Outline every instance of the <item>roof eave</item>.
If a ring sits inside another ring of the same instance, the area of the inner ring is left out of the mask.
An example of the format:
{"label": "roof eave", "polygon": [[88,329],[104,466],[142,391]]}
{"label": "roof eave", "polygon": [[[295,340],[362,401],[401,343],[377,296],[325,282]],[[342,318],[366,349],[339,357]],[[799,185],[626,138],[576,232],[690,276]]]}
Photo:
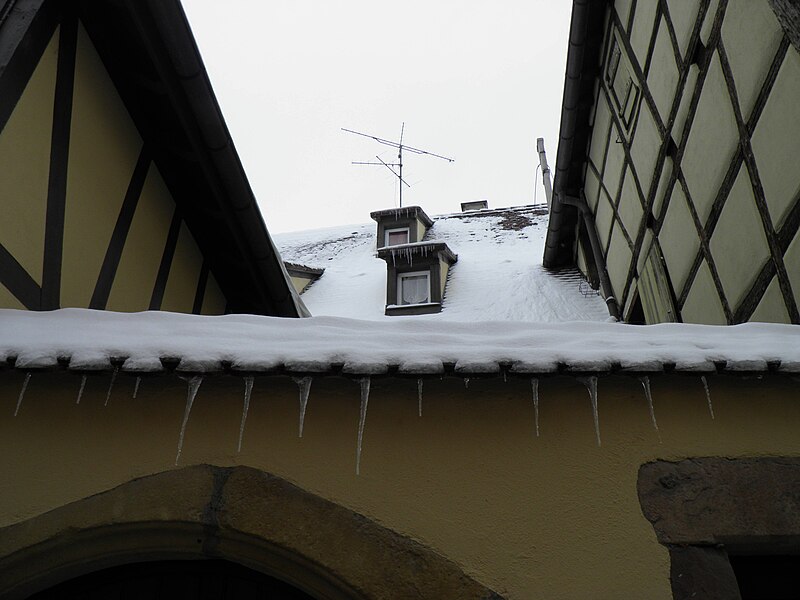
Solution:
{"label": "roof eave", "polygon": [[601,50],[607,3],[598,0],[574,0],[572,11],[566,67],[554,185],[554,194],[550,215],[543,259],[543,264],[547,269],[574,265],[578,211],[574,207],[561,202],[562,195],[578,196],[583,186],[583,176],[588,141],[591,130],[591,118],[596,77],[599,71]]}

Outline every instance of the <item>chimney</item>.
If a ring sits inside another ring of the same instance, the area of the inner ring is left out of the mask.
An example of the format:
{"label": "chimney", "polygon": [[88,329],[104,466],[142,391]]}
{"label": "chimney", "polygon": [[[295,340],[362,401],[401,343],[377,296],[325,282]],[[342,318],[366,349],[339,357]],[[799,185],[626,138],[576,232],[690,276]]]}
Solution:
{"label": "chimney", "polygon": [[474,201],[461,203],[461,208],[462,212],[474,211],[488,209],[488,200],[478,200]]}

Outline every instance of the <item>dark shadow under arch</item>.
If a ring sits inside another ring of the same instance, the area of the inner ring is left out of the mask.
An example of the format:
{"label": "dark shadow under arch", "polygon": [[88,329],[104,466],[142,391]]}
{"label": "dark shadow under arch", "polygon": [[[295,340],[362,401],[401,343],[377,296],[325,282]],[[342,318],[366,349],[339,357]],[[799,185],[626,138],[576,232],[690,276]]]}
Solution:
{"label": "dark shadow under arch", "polygon": [[17,524],[0,529],[0,598],[20,599],[86,573],[136,562],[203,558],[224,559],[277,578],[319,599],[427,598],[500,599],[498,595],[467,576],[457,565],[439,554],[348,509],[307,492],[273,475],[248,467],[226,468],[202,465],[157,474],[132,481]]}
{"label": "dark shadow under arch", "polygon": [[161,561],[128,564],[101,570],[68,581],[31,596],[28,600],[62,600],[66,598],[80,598],[84,600],[106,600],[110,598],[122,598],[126,600],[159,600],[163,598],[179,598],[185,600],[262,600],[270,598],[285,600],[314,600],[312,597],[279,580],[229,561],[214,559],[201,560]]}

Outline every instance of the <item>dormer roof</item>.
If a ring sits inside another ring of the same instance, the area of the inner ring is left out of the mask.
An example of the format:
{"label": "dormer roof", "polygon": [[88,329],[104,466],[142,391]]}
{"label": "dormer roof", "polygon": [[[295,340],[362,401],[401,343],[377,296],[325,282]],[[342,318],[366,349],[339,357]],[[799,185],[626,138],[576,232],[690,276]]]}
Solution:
{"label": "dormer roof", "polygon": [[386,220],[398,220],[408,218],[415,218],[429,228],[433,225],[433,222],[420,206],[410,206],[408,207],[385,209],[371,212],[370,216],[374,221],[379,222]]}

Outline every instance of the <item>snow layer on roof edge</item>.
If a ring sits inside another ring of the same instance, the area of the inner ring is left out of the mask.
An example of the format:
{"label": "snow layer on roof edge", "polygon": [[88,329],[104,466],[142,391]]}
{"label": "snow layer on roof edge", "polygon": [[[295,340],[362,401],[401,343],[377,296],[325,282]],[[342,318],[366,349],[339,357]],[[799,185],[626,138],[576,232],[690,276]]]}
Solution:
{"label": "snow layer on roof edge", "polygon": [[688,372],[763,372],[771,369],[795,374],[800,366],[800,330],[797,326],[755,323],[732,326],[673,324],[634,326],[610,323],[570,322],[561,324],[513,322],[456,323],[411,320],[363,321],[333,317],[294,319],[240,315],[213,317],[159,312],[119,313],[81,309],[65,309],[49,312],[32,312],[0,309],[0,360],[30,370],[51,368],[67,363],[70,370],[97,370],[118,367],[131,372],[160,372],[170,361],[178,372],[215,372],[230,369],[241,371],[330,372],[357,375],[380,375],[396,369],[399,374],[443,374],[448,364],[454,374],[493,374],[505,370],[516,374],[568,372],[657,372],[665,369]]}

